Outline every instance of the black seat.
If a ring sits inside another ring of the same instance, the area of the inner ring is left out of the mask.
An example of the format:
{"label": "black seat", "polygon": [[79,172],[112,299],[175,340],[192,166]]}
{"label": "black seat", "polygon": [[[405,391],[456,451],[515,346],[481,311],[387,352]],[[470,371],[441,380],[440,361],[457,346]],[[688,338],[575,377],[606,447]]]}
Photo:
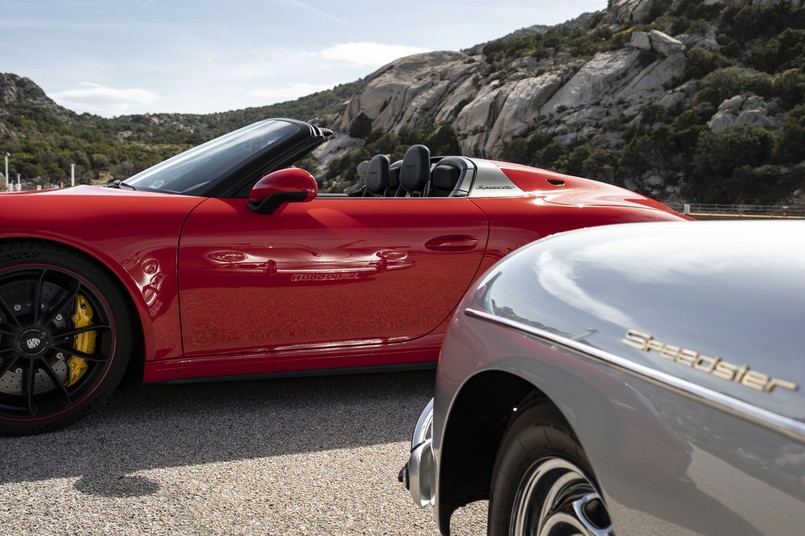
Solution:
{"label": "black seat", "polygon": [[428,185],[430,178],[430,151],[425,145],[413,145],[405,153],[400,174],[400,182],[404,190],[412,197],[421,196],[426,196],[428,191]]}
{"label": "black seat", "polygon": [[386,155],[378,154],[371,159],[366,174],[364,196],[372,195],[379,196],[386,196],[389,189],[389,172],[390,160]]}
{"label": "black seat", "polygon": [[440,163],[431,171],[431,183],[429,196],[434,197],[448,197],[454,190],[460,178],[461,170],[457,167],[453,165]]}
{"label": "black seat", "polygon": [[400,196],[404,194],[400,181],[400,173],[402,166],[402,160],[398,160],[390,165],[389,172],[389,184],[387,197],[393,197]]}

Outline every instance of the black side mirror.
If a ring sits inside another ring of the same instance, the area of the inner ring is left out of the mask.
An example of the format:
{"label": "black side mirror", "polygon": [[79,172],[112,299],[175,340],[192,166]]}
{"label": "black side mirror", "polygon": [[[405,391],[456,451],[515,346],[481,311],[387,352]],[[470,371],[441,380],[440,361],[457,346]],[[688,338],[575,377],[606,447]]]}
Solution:
{"label": "black side mirror", "polygon": [[291,167],[275,171],[260,179],[250,192],[248,205],[250,209],[259,214],[270,214],[274,212],[285,203],[310,201],[317,196],[318,190],[316,182],[312,175],[303,169]]}

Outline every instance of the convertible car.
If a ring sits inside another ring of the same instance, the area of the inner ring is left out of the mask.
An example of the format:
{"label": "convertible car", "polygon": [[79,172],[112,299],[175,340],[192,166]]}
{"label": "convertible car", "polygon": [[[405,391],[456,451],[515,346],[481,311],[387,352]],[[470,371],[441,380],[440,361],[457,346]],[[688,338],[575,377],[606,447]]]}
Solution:
{"label": "convertible car", "polygon": [[654,223],[608,226],[559,234],[528,245],[495,266],[478,281],[460,305],[447,332],[437,370],[435,398],[422,414],[413,434],[411,458],[400,475],[418,506],[432,505],[442,534],[449,534],[451,515],[459,506],[487,498],[489,535],[780,535],[801,534],[805,525],[805,300],[805,222],[751,222]]}
{"label": "convertible car", "polygon": [[319,195],[315,179],[306,171],[290,166],[324,141],[332,132],[295,120],[267,119],[213,140],[129,178],[106,185],[0,195],[0,434],[34,433],[62,426],[92,409],[114,389],[127,371],[148,383],[286,374],[316,374],[335,369],[368,370],[433,366],[451,313],[470,284],[497,260],[522,245],[558,231],[610,223],[684,219],[661,204],[617,187],[528,167],[457,156],[431,157],[426,146],[414,145],[400,162],[391,163],[384,154],[372,158],[364,187],[352,195]]}

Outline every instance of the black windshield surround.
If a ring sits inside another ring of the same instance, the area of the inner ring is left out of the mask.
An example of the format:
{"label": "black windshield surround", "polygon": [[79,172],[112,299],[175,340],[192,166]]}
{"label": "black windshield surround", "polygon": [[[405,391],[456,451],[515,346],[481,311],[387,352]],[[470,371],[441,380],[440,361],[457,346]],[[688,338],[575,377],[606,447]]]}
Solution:
{"label": "black windshield surround", "polygon": [[140,190],[210,197],[247,197],[250,189],[263,175],[291,164],[322,143],[329,132],[303,122],[287,119],[266,119],[209,141],[141,172],[120,184],[124,187],[129,186]]}

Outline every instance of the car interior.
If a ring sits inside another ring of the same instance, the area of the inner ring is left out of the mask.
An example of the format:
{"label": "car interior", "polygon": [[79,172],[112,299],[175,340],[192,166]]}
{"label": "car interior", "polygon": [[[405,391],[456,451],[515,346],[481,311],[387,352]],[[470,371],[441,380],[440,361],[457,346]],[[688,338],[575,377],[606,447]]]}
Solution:
{"label": "car interior", "polygon": [[406,152],[402,160],[392,163],[386,155],[378,154],[371,159],[366,174],[365,187],[355,192],[362,197],[465,197],[469,188],[462,188],[462,180],[467,174],[468,164],[463,158],[457,157],[431,158],[429,149],[423,145],[413,145]]}

